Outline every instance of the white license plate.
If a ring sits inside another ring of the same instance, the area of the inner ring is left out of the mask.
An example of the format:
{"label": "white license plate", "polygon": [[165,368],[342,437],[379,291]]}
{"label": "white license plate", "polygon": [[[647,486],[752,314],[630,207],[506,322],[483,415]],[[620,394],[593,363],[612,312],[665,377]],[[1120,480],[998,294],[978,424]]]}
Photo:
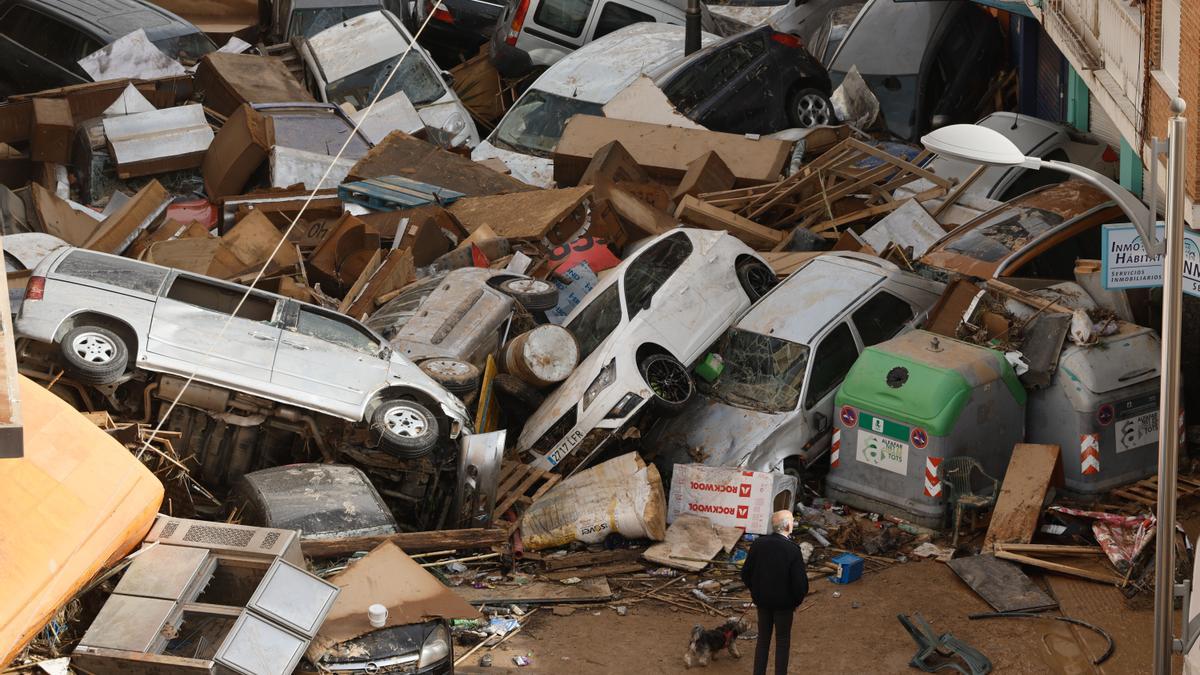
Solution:
{"label": "white license plate", "polygon": [[1116,452],[1120,453],[1150,444],[1156,443],[1158,439],[1158,412],[1154,411],[1117,420],[1115,427]]}

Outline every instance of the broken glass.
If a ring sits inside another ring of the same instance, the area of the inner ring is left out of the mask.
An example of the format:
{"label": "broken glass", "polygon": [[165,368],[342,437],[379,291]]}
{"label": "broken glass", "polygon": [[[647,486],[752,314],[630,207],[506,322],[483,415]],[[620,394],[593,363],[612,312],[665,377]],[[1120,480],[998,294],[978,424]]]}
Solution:
{"label": "broken glass", "polygon": [[579,359],[581,363],[605,340],[620,323],[622,318],[618,286],[615,282],[601,292],[596,299],[584,308],[566,327],[578,340],[580,353]]}
{"label": "broken glass", "polygon": [[722,340],[718,350],[724,361],[724,369],[717,382],[704,386],[709,394],[730,404],[770,412],[788,412],[796,408],[803,386],[810,349],[805,345],[770,336],[734,328],[730,330]]}
{"label": "broken glass", "polygon": [[[327,99],[334,104],[348,102],[361,111],[374,100],[378,91],[384,89],[378,99],[384,99],[401,90],[416,108],[442,98],[446,91],[440,76],[432,70],[419,53],[409,51],[403,55],[374,64],[331,83],[326,87]],[[389,81],[388,77],[393,68],[398,68],[398,72]]]}
{"label": "broken glass", "polygon": [[562,134],[567,121],[574,115],[602,116],[602,104],[552,94],[541,90],[531,89],[507,113],[494,133],[493,142],[506,149],[533,156],[549,158]]}

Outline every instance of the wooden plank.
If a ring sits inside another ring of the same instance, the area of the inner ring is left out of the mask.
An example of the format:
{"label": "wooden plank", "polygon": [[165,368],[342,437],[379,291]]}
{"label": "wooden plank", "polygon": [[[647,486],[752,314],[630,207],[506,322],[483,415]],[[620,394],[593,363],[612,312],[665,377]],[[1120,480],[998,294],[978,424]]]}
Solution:
{"label": "wooden plank", "polygon": [[685,196],[676,211],[675,216],[680,219],[707,229],[726,231],[752,247],[769,249],[780,242],[786,236],[782,232],[765,227],[731,212],[711,205],[691,196]]}
{"label": "wooden plank", "polygon": [[553,581],[560,581],[574,577],[582,579],[597,577],[604,577],[641,572],[646,569],[643,564],[636,562],[617,562],[608,564],[548,573],[541,576]]}
{"label": "wooden plank", "polygon": [[[6,291],[0,298],[0,458],[23,458],[23,427],[19,391],[19,380],[9,298]],[[0,237],[0,258],[3,257],[2,237]]]}
{"label": "wooden plank", "polygon": [[369,551],[385,541],[394,543],[407,553],[447,550],[465,550],[487,548],[508,543],[508,535],[500,529],[471,529],[400,533],[395,534],[320,540],[302,541],[302,551],[306,557],[319,558],[341,556],[361,551]]}
{"label": "wooden plank", "polygon": [[626,562],[638,559],[642,554],[642,549],[617,549],[593,552],[586,551],[571,553],[558,557],[547,558],[543,559],[543,564],[546,570],[550,572],[579,567],[605,564],[617,562]]}
{"label": "wooden plank", "polygon": [[[547,492],[562,479],[562,475],[550,473],[546,477],[546,482],[541,486],[535,492],[531,498],[531,503],[537,500]],[[544,474],[547,473],[543,471]]]}
{"label": "wooden plank", "polygon": [[493,588],[475,588],[465,584],[453,590],[471,605],[524,604],[552,604],[576,602],[595,602],[609,600],[613,595],[606,578],[601,578],[587,579],[578,584],[566,585],[556,582],[533,582],[518,586],[504,586]]}
{"label": "wooden plank", "polygon": [[497,495],[506,495],[512,491],[516,484],[526,476],[532,468],[528,465],[523,464],[519,464],[516,470],[512,472],[504,482],[498,488]]}
{"label": "wooden plank", "polygon": [[992,555],[979,555],[951,560],[948,565],[967,585],[996,610],[1001,612],[1020,611],[1038,611],[1055,608],[1058,603],[1037,586],[1013,563],[1001,560]]}
{"label": "wooden plank", "polygon": [[1098,572],[1093,570],[1076,567],[1039,559],[1031,556],[1005,550],[1004,545],[999,545],[996,550],[995,556],[1000,559],[1009,560],[1022,564],[1040,568],[1049,571],[1075,576],[1103,583],[1120,585],[1124,582],[1123,578],[1113,573]]}
{"label": "wooden plank", "polygon": [[561,231],[556,228],[573,213],[591,193],[592,185],[569,188],[462,198],[455,202],[448,210],[470,233],[486,225],[500,237],[538,241],[546,237],[559,244],[578,227],[568,227]]}
{"label": "wooden plank", "polygon": [[896,167],[915,174],[944,189],[949,189],[951,184],[948,180],[905,160],[853,138],[849,138],[845,140],[853,147],[862,152],[873,156]]}
{"label": "wooden plank", "polygon": [[503,499],[494,511],[495,517],[502,515],[514,504],[516,500],[524,495],[541,477],[537,472],[531,471],[525,479],[520,485]]}
{"label": "wooden plank", "polygon": [[1014,448],[983,543],[983,552],[989,552],[998,543],[1031,543],[1040,516],[1045,495],[1057,470],[1061,474],[1059,445],[1017,443]]}

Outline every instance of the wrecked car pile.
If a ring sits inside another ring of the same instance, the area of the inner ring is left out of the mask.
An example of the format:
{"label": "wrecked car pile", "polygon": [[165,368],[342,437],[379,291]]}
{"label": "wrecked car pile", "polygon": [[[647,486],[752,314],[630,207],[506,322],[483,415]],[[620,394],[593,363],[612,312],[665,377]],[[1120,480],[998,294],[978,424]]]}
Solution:
{"label": "wrecked car pile", "polygon": [[[1029,587],[1022,566],[1106,583],[1134,598],[1155,584],[1147,556],[1158,451],[1158,420],[1159,342],[1148,292],[1108,290],[1099,279],[1102,225],[1123,220],[1121,208],[1089,184],[964,166],[913,144],[927,129],[976,118],[1021,140],[1050,131],[1054,142],[1028,152],[1064,152],[1097,165],[1103,152],[1047,122],[1013,118],[990,83],[1004,80],[994,17],[973,5],[912,9],[874,0],[814,54],[782,25],[734,28],[703,11],[706,34],[685,36],[678,2],[618,21],[596,4],[597,19],[547,0],[478,9],[390,3],[275,3],[271,12],[187,20],[158,8],[178,34],[133,22],[119,34],[93,36],[57,77],[0,64],[0,223],[9,289],[1,331],[11,427],[24,426],[23,448],[1,449],[0,480],[15,486],[0,543],[32,538],[32,516],[53,521],[0,586],[0,663],[27,668],[61,659],[84,672],[379,672],[446,673],[473,656],[485,662],[532,619],[609,606],[619,617],[643,602],[710,618],[747,612],[752,602],[736,571],[776,510],[793,510],[809,577],[844,584],[915,559],[941,560],[999,611],[1047,609],[1053,602],[1010,603],[981,581],[997,575]],[[940,26],[903,58],[884,64],[865,43],[892,12]],[[423,31],[428,21],[454,25],[453,35],[494,36],[484,50],[446,73]],[[967,63],[934,102],[908,70],[958,49]],[[941,639],[918,617],[906,625],[917,642]],[[948,33],[969,25],[986,38],[965,46]],[[542,27],[572,39],[543,40]]]}

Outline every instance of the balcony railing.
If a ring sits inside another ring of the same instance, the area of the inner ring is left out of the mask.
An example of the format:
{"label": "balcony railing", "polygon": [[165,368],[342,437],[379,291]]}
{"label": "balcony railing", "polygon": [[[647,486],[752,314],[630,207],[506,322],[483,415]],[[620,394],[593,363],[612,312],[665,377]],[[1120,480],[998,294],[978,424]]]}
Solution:
{"label": "balcony railing", "polygon": [[1064,50],[1070,50],[1084,69],[1092,71],[1115,98],[1127,102],[1126,110],[1133,112],[1133,117],[1140,117],[1144,73],[1143,24],[1142,4],[1135,5],[1125,0],[1045,0],[1043,19],[1049,29],[1053,26],[1058,34],[1065,37]]}

